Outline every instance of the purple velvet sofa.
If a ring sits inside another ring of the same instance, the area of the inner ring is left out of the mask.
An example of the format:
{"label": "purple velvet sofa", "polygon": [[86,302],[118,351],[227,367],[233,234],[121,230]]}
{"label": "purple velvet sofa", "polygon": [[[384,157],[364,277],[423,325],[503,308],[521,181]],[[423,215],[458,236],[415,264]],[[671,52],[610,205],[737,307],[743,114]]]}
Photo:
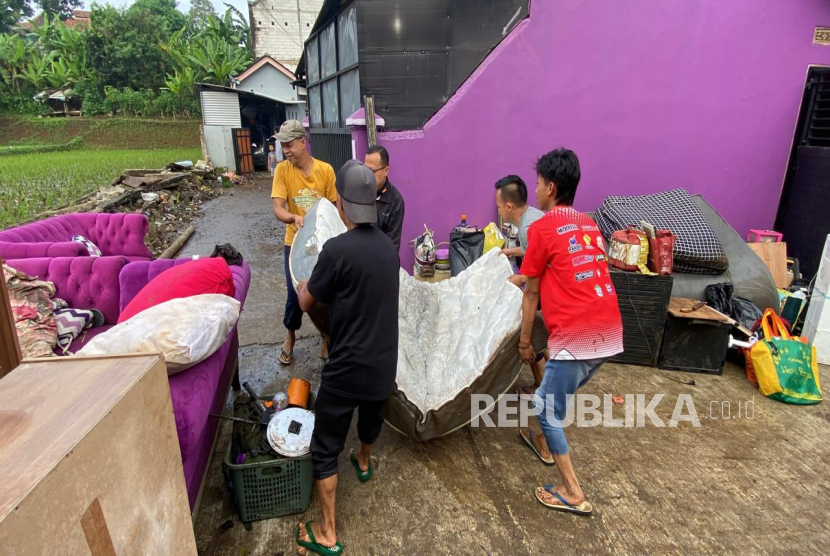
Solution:
{"label": "purple velvet sofa", "polygon": [[101,251],[104,256],[125,256],[130,261],[152,260],[152,252],[144,245],[144,239],[149,227],[148,219],[142,214],[124,213],[73,213],[59,216],[5,230],[0,232],[0,259],[17,259],[47,257],[73,257],[90,255],[84,245],[72,241],[73,235],[81,235],[93,242]]}
{"label": "purple velvet sofa", "polygon": [[[54,283],[56,287],[56,296],[66,300],[72,308],[96,308],[104,314],[106,321],[104,326],[87,331],[72,344],[70,350],[75,352],[92,338],[116,324],[119,313],[150,280],[168,268],[192,260],[184,259],[131,262],[125,257],[61,257],[23,259],[6,261],[8,265],[29,274]],[[209,413],[221,413],[232,381],[235,390],[239,390],[238,363],[238,334],[235,326],[228,339],[217,352],[204,361],[182,372],[170,376],[169,383],[190,505],[193,511],[211,454],[219,422]],[[231,266],[236,291],[235,298],[244,304],[251,278],[250,268],[244,261],[242,266]]]}

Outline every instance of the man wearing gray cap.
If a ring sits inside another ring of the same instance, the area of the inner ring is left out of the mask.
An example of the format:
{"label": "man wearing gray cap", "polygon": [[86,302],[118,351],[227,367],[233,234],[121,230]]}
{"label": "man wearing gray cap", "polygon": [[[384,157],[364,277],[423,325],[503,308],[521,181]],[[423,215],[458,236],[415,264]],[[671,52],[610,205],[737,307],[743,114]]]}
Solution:
{"label": "man wearing gray cap", "polygon": [[[283,323],[287,331],[287,338],[280,350],[279,361],[284,365],[292,364],[296,333],[302,324],[302,314],[290,274],[289,263],[291,248],[297,230],[304,225],[304,217],[308,209],[323,197],[334,203],[337,199],[334,169],[328,163],[312,158],[307,149],[306,131],[302,123],[296,120],[288,120],[281,125],[276,135],[285,158],[275,169],[272,190],[273,209],[277,219],[286,224],[285,247],[284,253],[287,294]],[[328,357],[328,348],[324,339],[320,356],[325,359]]]}
{"label": "man wearing gray cap", "polygon": [[355,160],[347,162],[337,174],[338,210],[348,232],[327,241],[324,245],[310,279],[297,285],[300,307],[307,313],[318,301],[328,306],[330,337],[330,358],[322,370],[321,383],[315,404],[315,421],[311,444],[312,461],[322,513],[322,522],[300,524],[296,538],[302,554],[309,550],[323,554],[337,554],[343,551],[335,530],[335,497],[337,482],[337,459],[344,446],[354,410],[358,409],[358,433],[360,449],[350,454],[350,460],[360,481],[365,482],[372,478],[371,450],[381,431],[383,420],[381,409],[395,387],[398,343],[399,256],[392,240],[377,227],[376,184],[374,172]]}

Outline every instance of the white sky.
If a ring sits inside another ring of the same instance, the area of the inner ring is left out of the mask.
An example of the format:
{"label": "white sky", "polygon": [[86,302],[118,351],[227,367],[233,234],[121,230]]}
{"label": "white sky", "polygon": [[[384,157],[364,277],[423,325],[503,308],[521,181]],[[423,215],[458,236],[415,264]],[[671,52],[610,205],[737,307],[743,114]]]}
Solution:
{"label": "white sky", "polygon": [[[224,13],[226,9],[224,4],[227,3],[235,7],[242,12],[246,20],[248,19],[248,9],[247,0],[211,0],[216,10],[220,15]],[[134,0],[96,0],[100,4],[108,4],[117,7],[126,7],[132,4]],[[188,12],[190,8],[190,0],[177,0],[177,8],[184,13]],[[84,7],[88,10],[94,0],[84,0]]]}

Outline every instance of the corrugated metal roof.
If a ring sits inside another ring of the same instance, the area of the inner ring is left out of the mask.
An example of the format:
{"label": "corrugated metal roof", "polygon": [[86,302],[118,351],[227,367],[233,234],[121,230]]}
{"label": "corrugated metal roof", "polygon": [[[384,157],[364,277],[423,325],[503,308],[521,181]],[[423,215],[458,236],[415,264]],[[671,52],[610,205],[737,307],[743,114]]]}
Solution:
{"label": "corrugated metal roof", "polygon": [[209,126],[222,126],[241,127],[241,115],[239,101],[239,95],[235,92],[227,92],[207,91],[203,90],[200,95],[203,121],[204,125]]}

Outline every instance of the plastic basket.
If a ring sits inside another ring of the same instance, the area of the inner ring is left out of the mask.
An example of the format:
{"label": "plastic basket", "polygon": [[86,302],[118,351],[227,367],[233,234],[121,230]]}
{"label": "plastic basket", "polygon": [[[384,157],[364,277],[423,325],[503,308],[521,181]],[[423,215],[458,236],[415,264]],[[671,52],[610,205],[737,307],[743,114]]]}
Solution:
{"label": "plastic basket", "polygon": [[[305,512],[309,505],[313,480],[311,453],[295,458],[282,458],[264,462],[236,464],[232,462],[232,447],[229,442],[224,463],[232,493],[242,522],[248,522]],[[313,407],[313,394],[310,400],[309,407]]]}

